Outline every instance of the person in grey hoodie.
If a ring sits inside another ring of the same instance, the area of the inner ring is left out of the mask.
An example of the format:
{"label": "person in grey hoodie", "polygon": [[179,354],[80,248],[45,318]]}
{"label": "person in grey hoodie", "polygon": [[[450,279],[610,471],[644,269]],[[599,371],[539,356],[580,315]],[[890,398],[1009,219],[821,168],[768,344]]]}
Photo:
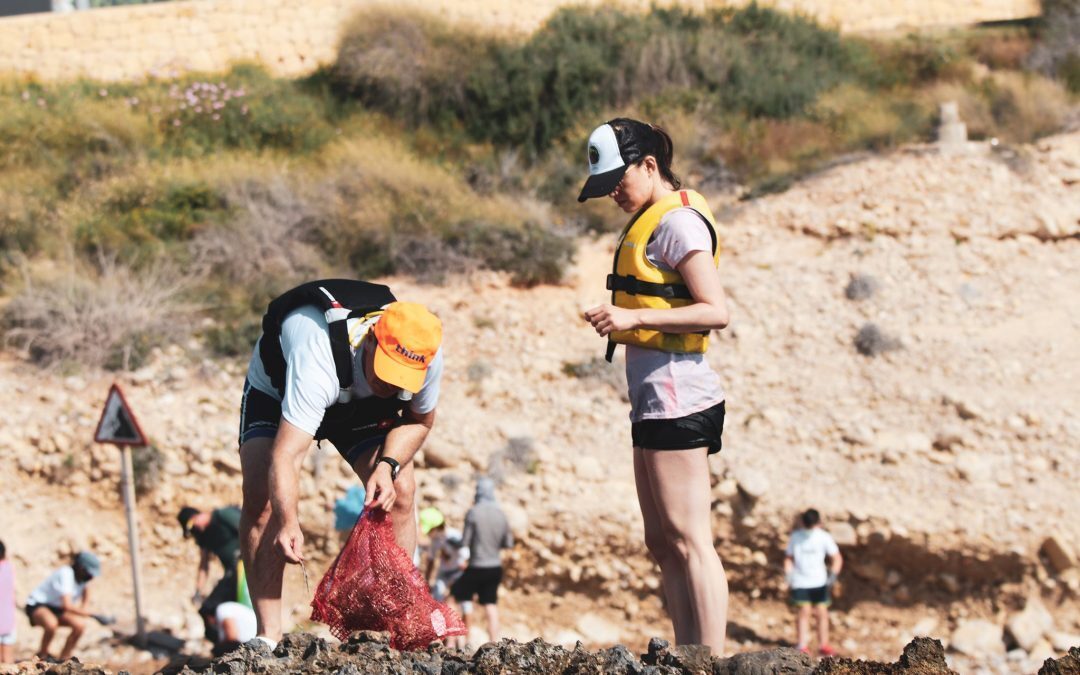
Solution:
{"label": "person in grey hoodie", "polygon": [[[506,516],[496,501],[494,481],[486,476],[477,480],[475,503],[466,515],[462,539],[462,555],[468,559],[464,564],[465,571],[451,588],[452,597],[465,609],[475,596],[484,609],[487,620],[490,641],[499,641],[499,619],[497,605],[498,589],[502,579],[501,550],[513,547],[513,538]],[[463,612],[467,627],[470,621],[470,614]]]}

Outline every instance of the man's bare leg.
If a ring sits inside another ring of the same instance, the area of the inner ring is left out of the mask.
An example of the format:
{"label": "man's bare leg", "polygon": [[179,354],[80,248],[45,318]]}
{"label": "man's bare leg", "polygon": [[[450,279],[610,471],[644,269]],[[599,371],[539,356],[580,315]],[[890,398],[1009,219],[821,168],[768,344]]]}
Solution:
{"label": "man's bare leg", "polygon": [[271,514],[268,480],[273,439],[262,437],[248,440],[239,448],[243,478],[243,502],[240,525],[240,541],[249,591],[257,620],[258,634],[276,641],[282,637],[281,618],[281,603],[283,572],[285,561],[273,548],[273,535],[268,532]]}
{"label": "man's bare leg", "polygon": [[43,659],[49,657],[49,648],[59,626],[59,622],[49,609],[43,606],[38,606],[33,612],[31,619],[31,625],[35,626],[39,626],[43,628],[43,632],[39,649],[37,653],[38,658]]}
{"label": "man's bare leg", "polygon": [[500,634],[501,630],[500,626],[498,609],[495,603],[482,605],[485,611],[488,626],[489,640],[494,642],[500,640]]}

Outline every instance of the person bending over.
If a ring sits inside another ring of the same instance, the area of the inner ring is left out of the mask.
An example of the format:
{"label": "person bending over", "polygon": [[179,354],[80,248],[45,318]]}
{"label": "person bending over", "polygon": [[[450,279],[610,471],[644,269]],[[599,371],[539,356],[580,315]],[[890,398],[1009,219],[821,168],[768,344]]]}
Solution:
{"label": "person bending over", "polygon": [[365,507],[388,510],[398,543],[412,556],[417,540],[414,504],[415,483],[412,460],[434,423],[443,366],[441,321],[422,305],[398,301],[386,286],[353,280],[331,279],[306,283],[272,300],[262,321],[263,331],[251,358],[241,400],[240,455],[243,479],[243,502],[240,525],[241,546],[260,638],[272,646],[281,638],[281,593],[284,564],[302,564],[304,538],[298,514],[299,468],[312,440],[329,440],[366,485]]}

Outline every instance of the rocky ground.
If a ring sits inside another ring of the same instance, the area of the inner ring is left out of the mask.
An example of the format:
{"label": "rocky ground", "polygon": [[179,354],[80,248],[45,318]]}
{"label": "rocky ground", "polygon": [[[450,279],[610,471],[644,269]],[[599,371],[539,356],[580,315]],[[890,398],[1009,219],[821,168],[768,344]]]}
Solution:
{"label": "rocky ground", "polygon": [[[435,646],[420,652],[399,652],[390,647],[385,634],[361,632],[342,643],[332,644],[306,633],[289,634],[272,652],[265,644],[255,641],[218,659],[184,656],[175,657],[160,671],[164,675],[195,675],[205,673],[240,675],[256,672],[271,675],[298,673],[317,675],[334,673],[340,675],[419,673],[430,675],[557,675],[812,675],[957,675],[949,668],[941,641],[918,637],[906,646],[896,663],[883,663],[832,657],[816,664],[808,656],[789,648],[742,653],[725,659],[711,656],[708,649],[696,645],[673,647],[657,637],[649,642],[647,652],[637,657],[621,644],[599,651],[587,651],[580,642],[568,649],[536,639],[524,644],[507,639],[484,645],[470,656]],[[1038,670],[1039,675],[1072,675],[1080,672],[1080,648],[1075,648],[1058,659],[1047,659]],[[21,671],[63,675],[105,675],[108,671],[96,666],[70,663],[57,666],[39,665]]]}
{"label": "rocky ground", "polygon": [[[717,545],[732,583],[731,651],[738,652],[785,645],[793,636],[780,573],[784,541],[794,515],[812,505],[820,510],[848,560],[835,613],[835,642],[846,656],[889,660],[917,634],[943,638],[951,667],[963,672],[1029,672],[1080,643],[1080,534],[1078,382],[1080,362],[1080,132],[1017,149],[975,144],[954,155],[923,146],[834,168],[778,195],[747,203],[716,198],[724,247],[721,271],[735,317],[730,328],[715,336],[709,358],[722,377],[729,399],[724,451],[712,460]],[[446,379],[436,427],[420,458],[420,505],[437,504],[457,523],[470,503],[474,475],[493,472],[520,542],[507,559],[505,633],[523,643],[539,636],[554,644],[644,649],[650,638],[668,630],[656,593],[660,581],[642,546],[629,457],[629,429],[619,370],[602,363],[603,344],[580,318],[580,310],[601,302],[612,240],[584,241],[565,285],[516,290],[499,275],[473,273],[439,288],[391,278],[398,296],[428,303],[446,321]],[[5,506],[0,532],[16,565],[20,598],[70,551],[88,546],[102,553],[106,574],[95,583],[95,602],[130,623],[131,591],[116,450],[90,442],[112,374],[42,372],[11,353],[0,355],[0,386],[9,423],[0,427],[0,459],[12,468],[0,477]],[[174,515],[183,503],[210,508],[240,500],[235,434],[245,362],[214,360],[196,340],[156,353],[146,367],[118,378],[161,460],[144,458],[147,491],[138,504],[149,624],[187,640],[189,651],[203,649],[190,602],[198,553],[180,538]],[[331,448],[312,451],[303,480],[302,516],[316,575],[337,549],[326,506],[354,480]],[[86,636],[86,657],[114,669],[154,670],[167,655],[129,649],[103,628]],[[311,628],[302,575],[287,578],[286,605],[299,629]],[[36,631],[20,626],[20,656],[32,654]]]}

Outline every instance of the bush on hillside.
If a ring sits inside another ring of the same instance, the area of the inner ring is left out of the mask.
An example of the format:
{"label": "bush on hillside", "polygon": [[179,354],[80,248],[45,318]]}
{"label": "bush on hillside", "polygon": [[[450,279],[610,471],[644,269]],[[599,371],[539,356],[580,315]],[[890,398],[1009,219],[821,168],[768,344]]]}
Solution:
{"label": "bush on hillside", "polygon": [[88,219],[76,227],[75,238],[80,250],[93,255],[115,256],[126,262],[145,264],[155,260],[173,242],[187,241],[214,222],[220,222],[229,215],[229,206],[220,189],[198,179],[133,180],[118,182]]}
{"label": "bush on hillside", "polygon": [[450,274],[484,268],[509,271],[515,283],[527,285],[559,282],[573,252],[573,240],[548,225],[552,218],[547,209],[533,199],[500,195],[479,196],[458,175],[420,159],[401,144],[359,139],[341,146],[325,160],[336,172],[309,185],[310,200],[319,210],[312,220],[312,239],[327,256],[347,265],[351,274],[364,278],[394,273],[409,273],[437,283]]}
{"label": "bush on hillside", "polygon": [[468,107],[465,75],[480,61],[486,58],[490,40],[471,30],[455,28],[427,14],[381,8],[363,12],[346,25],[335,65],[330,74],[331,83],[339,93],[352,97],[369,106],[394,112],[413,124],[436,123],[454,119]]}
{"label": "bush on hillside", "polygon": [[53,229],[56,218],[55,211],[58,199],[54,191],[49,188],[50,178],[35,170],[18,170],[0,171],[0,270],[15,264],[19,256],[35,254],[39,249],[45,234]]}
{"label": "bush on hillside", "polygon": [[1049,75],[1059,77],[1072,93],[1080,94],[1080,0],[1042,0],[1043,13],[1039,28],[1039,39],[1031,54],[1029,63],[1032,68]]}
{"label": "bush on hillside", "polygon": [[228,206],[230,217],[203,228],[193,238],[190,245],[192,266],[200,275],[224,280],[234,287],[256,288],[269,284],[285,284],[317,276],[326,263],[312,242],[318,210],[304,194],[283,175],[272,175],[267,177],[247,176],[222,187],[221,197]]}
{"label": "bush on hillside", "polygon": [[[523,149],[532,157],[544,152],[584,116],[655,96],[682,95],[746,115],[783,118],[802,113],[821,92],[842,81],[860,76],[860,61],[870,57],[867,49],[807,20],[753,5],[739,10],[713,10],[701,16],[682,9],[655,9],[646,15],[612,8],[568,8],[557,11],[539,30],[523,42],[503,41],[465,30],[452,40],[453,30],[435,18],[412,14],[362,14],[345,34],[335,71],[339,92],[415,124],[456,122],[465,128],[472,138]],[[383,34],[390,25],[404,37]],[[462,40],[471,46],[466,52],[458,45]]]}
{"label": "bush on hillside", "polygon": [[97,271],[80,268],[69,270],[56,279],[28,280],[4,309],[3,320],[5,343],[23,350],[35,362],[45,366],[69,364],[125,370],[137,368],[148,353],[150,347],[166,340],[175,340],[185,332],[185,316],[191,310],[179,297],[183,286],[178,274],[161,266],[139,275],[122,266],[107,262]]}
{"label": "bush on hillside", "polygon": [[211,152],[227,148],[256,151],[275,149],[296,153],[309,153],[323,146],[333,135],[324,106],[317,98],[303,94],[295,83],[273,78],[259,66],[241,65],[235,67],[222,78],[189,78],[171,84],[163,97],[159,95],[154,116],[168,148],[175,152],[188,155]]}
{"label": "bush on hillside", "polygon": [[970,139],[983,139],[995,137],[1010,143],[1027,143],[1060,130],[1072,107],[1068,95],[1061,84],[1034,74],[1005,71],[992,73],[976,87],[966,87],[950,83],[939,84],[927,90],[924,96],[935,108],[943,102],[954,101],[958,104],[960,116],[966,125]]}
{"label": "bush on hillside", "polygon": [[967,40],[966,48],[977,61],[995,70],[1022,70],[1030,57],[1035,43],[1029,29],[1001,29],[985,34],[977,34],[970,36]]}
{"label": "bush on hillside", "polygon": [[838,150],[873,150],[878,151],[929,136],[934,131],[936,108],[924,102],[890,92],[877,92],[855,85],[843,85],[821,96],[813,109],[813,117],[826,125],[834,136]]}
{"label": "bush on hillside", "polygon": [[146,496],[152,493],[163,481],[165,468],[167,461],[165,454],[155,445],[137,446],[132,449],[132,465],[134,489],[137,498]]}
{"label": "bush on hillside", "polygon": [[911,34],[901,39],[890,41],[875,41],[867,44],[876,54],[876,58],[870,69],[864,71],[864,80],[880,87],[891,87],[907,85],[919,85],[941,80],[963,80],[969,76],[970,68],[963,54],[951,42],[935,39],[925,35]]}
{"label": "bush on hillside", "polygon": [[106,87],[90,92],[90,87],[72,85],[47,87],[33,83],[21,85],[8,83],[0,85],[0,145],[5,149],[0,155],[0,170],[34,166],[48,166],[56,170],[73,171],[84,177],[97,178],[116,168],[120,161],[153,144],[153,130],[146,118],[133,109],[128,99],[110,94]]}

